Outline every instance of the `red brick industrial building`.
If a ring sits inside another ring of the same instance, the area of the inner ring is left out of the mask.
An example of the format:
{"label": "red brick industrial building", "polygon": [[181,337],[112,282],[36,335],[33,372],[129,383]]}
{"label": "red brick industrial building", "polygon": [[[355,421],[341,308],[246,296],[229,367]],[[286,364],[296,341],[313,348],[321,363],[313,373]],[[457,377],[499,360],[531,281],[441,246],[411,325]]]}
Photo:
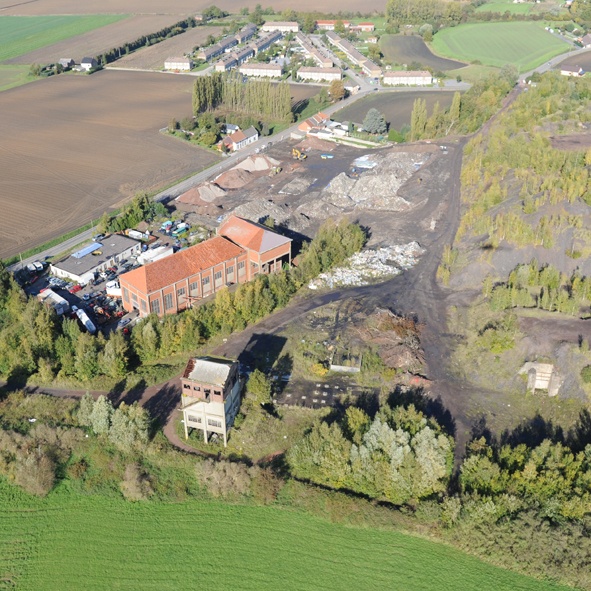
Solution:
{"label": "red brick industrial building", "polygon": [[217,236],[194,246],[121,275],[120,280],[124,308],[128,311],[138,310],[141,317],[153,313],[160,315],[176,313],[213,294],[225,285],[248,282],[260,273],[265,274],[280,270],[282,265],[291,263],[291,240],[274,232],[263,226],[231,215],[219,228]]}

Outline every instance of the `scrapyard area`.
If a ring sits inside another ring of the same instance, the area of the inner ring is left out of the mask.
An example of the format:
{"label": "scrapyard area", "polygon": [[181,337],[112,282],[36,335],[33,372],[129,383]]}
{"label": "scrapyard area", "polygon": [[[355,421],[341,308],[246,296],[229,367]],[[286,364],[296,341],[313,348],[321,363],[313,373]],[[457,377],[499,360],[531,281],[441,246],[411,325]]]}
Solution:
{"label": "scrapyard area", "polygon": [[239,162],[234,167],[179,196],[172,204],[197,222],[213,229],[230,213],[257,222],[271,220],[283,232],[298,242],[312,238],[324,221],[345,216],[368,228],[368,251],[356,256],[350,269],[343,268],[333,271],[334,278],[326,277],[313,284],[313,289],[334,285],[361,285],[374,280],[383,280],[413,266],[423,253],[423,243],[428,243],[445,211],[450,179],[450,148],[432,144],[421,144],[366,150],[311,138],[299,142],[293,141],[270,147]]}
{"label": "scrapyard area", "polygon": [[[368,245],[344,265],[308,284],[308,294],[275,329],[252,335],[247,331],[220,347],[218,353],[238,357],[247,368],[261,367],[274,376],[277,403],[318,408],[339,404],[345,397],[377,396],[384,384],[430,388],[430,369],[423,362],[422,347],[418,348],[418,325],[430,325],[425,335],[428,346],[437,348],[443,315],[437,312],[437,293],[432,293],[441,248],[453,228],[459,196],[454,180],[458,178],[462,147],[449,142],[444,145],[421,143],[366,150],[310,138],[270,147],[237,163],[233,168],[180,196],[173,204],[197,222],[213,229],[230,213],[258,222],[272,219],[277,229],[299,242],[313,237],[324,221],[345,216],[367,228]],[[379,325],[396,324],[395,330],[387,335],[372,332],[372,318],[380,319]],[[409,335],[395,336],[408,323],[412,328]]]}

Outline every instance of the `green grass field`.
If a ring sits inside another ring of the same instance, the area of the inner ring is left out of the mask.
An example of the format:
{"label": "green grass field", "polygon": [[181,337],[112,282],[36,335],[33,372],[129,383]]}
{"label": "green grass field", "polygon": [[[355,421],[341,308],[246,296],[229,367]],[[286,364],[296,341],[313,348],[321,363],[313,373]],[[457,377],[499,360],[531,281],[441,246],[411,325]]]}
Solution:
{"label": "green grass field", "polygon": [[17,16],[0,16],[0,62],[87,32],[123,19],[126,15],[91,15],[87,16],[37,16],[33,17]]}
{"label": "green grass field", "polygon": [[548,591],[566,588],[541,582],[491,566],[443,545],[396,532],[339,525],[295,511],[270,507],[237,506],[215,502],[194,501],[181,504],[133,503],[96,496],[82,496],[58,490],[45,500],[34,499],[0,481],[0,589],[75,591],[122,590],[161,591],[185,589],[238,590],[354,590],[358,591],[382,589],[405,591]]}
{"label": "green grass field", "polygon": [[29,75],[29,66],[9,65],[0,65],[0,92],[32,81],[37,79]]}
{"label": "green grass field", "polygon": [[434,36],[432,46],[435,52],[441,55],[469,62],[477,60],[486,65],[500,67],[506,64],[514,64],[523,72],[530,70],[551,58],[568,50],[569,46],[566,42],[544,30],[541,24],[530,22],[509,22],[505,23],[482,23],[461,25],[457,27],[444,29]]}
{"label": "green grass field", "polygon": [[477,7],[475,12],[490,12],[501,13],[509,12],[512,14],[529,14],[535,5],[528,2],[518,4],[514,4],[511,0],[493,0]]}

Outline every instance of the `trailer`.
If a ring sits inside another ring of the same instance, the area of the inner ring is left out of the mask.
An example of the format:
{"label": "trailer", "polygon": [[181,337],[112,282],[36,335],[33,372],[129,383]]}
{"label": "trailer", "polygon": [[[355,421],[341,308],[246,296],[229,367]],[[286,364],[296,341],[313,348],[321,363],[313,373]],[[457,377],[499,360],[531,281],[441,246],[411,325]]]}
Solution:
{"label": "trailer", "polygon": [[90,319],[84,310],[80,309],[73,305],[72,310],[89,333],[93,335],[96,334],[97,330],[96,326],[94,324]]}

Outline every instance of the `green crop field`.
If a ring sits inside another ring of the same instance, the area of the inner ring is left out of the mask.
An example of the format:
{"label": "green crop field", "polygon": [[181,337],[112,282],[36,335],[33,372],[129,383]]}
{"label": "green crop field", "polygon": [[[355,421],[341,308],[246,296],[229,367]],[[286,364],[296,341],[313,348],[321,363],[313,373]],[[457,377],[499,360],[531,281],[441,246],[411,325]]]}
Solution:
{"label": "green crop field", "polygon": [[545,591],[565,589],[491,566],[444,545],[392,531],[338,525],[300,512],[272,507],[241,506],[196,500],[179,504],[156,502],[133,503],[99,496],[83,496],[69,492],[63,486],[43,501],[31,497],[0,481],[0,589],[74,591],[123,590],[160,591],[185,589],[238,590],[369,590],[383,589],[405,591]]}
{"label": "green crop field", "polygon": [[444,29],[434,36],[432,46],[435,52],[441,55],[469,62],[477,60],[486,65],[501,67],[506,64],[514,64],[522,72],[530,70],[551,58],[568,50],[569,46],[566,42],[544,30],[542,24],[531,22],[508,22],[504,23],[489,23],[467,24],[456,27]]}
{"label": "green crop field", "polygon": [[87,16],[0,16],[0,62],[87,32],[123,19],[126,15],[91,15]]}

